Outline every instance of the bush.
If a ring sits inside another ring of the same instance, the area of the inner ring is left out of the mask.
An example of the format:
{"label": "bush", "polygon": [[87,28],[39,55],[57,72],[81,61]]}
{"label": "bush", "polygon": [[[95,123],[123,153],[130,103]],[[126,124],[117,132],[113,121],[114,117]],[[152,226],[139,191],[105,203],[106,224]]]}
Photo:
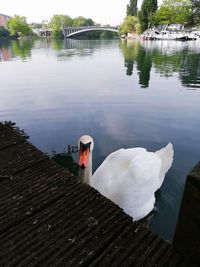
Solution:
{"label": "bush", "polygon": [[7,31],[4,27],[0,26],[0,37],[8,37],[9,35],[8,29]]}

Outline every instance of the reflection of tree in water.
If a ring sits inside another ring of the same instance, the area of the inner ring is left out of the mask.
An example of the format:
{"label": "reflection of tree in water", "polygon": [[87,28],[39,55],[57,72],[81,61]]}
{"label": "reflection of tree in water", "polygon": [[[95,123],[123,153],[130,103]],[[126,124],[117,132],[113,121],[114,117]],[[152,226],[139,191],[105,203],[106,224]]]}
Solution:
{"label": "reflection of tree in water", "polygon": [[200,54],[192,54],[188,53],[188,54],[184,56],[181,63],[179,75],[183,85],[187,87],[198,88],[200,88]]}
{"label": "reflection of tree in water", "polygon": [[130,76],[133,74],[133,70],[134,62],[136,58],[138,51],[139,43],[137,42],[133,42],[129,43],[125,40],[122,40],[119,45],[123,53],[124,59],[124,65],[126,69],[126,73],[129,77]]}
{"label": "reflection of tree in water", "polygon": [[142,47],[141,46],[139,42],[137,41],[129,42],[123,41],[120,43],[120,47],[123,53],[124,57],[125,64],[126,70],[126,74],[130,77],[133,73],[134,62],[137,63],[137,68],[139,75],[139,82],[141,86],[145,88],[148,87],[150,78],[150,74],[152,63],[152,59],[151,55],[148,51],[148,50]]}
{"label": "reflection of tree in water", "polygon": [[133,74],[133,69],[134,61],[132,60],[126,60],[125,58],[125,64],[124,62],[126,69],[126,73],[129,77],[130,76]]}
{"label": "reflection of tree in water", "polygon": [[200,54],[195,52],[191,52],[187,47],[171,54],[166,54],[162,53],[157,49],[153,51],[153,63],[157,71],[162,74],[166,77],[172,76],[175,73],[179,73],[179,77],[183,85],[187,87],[198,88],[200,87]]}
{"label": "reflection of tree in water", "polygon": [[31,40],[16,40],[18,41],[13,41],[12,44],[12,50],[15,56],[19,56],[20,58],[24,60],[24,59],[32,57],[31,56],[31,50],[33,47],[34,42]]}
{"label": "reflection of tree in water", "polygon": [[137,67],[139,74],[139,82],[143,88],[147,88],[149,86],[150,76],[151,69],[152,65],[152,56],[150,52],[145,49],[141,47],[140,46],[139,52],[137,58]]}
{"label": "reflection of tree in water", "polygon": [[77,153],[77,147],[72,146],[68,145],[67,151],[62,153],[56,153],[56,151],[53,151],[53,154],[51,158],[53,160],[57,163],[63,167],[68,169],[71,172],[76,175],[78,175],[79,169],[79,167],[75,160],[74,160],[72,155],[76,153]]}
{"label": "reflection of tree in water", "polygon": [[154,50],[156,51],[153,51],[153,63],[155,67],[156,71],[167,78],[173,75],[174,72],[178,72],[180,67],[181,60],[181,56],[179,55],[168,55],[160,53],[158,50]]}
{"label": "reflection of tree in water", "polygon": [[149,85],[151,68],[154,66],[155,70],[163,76],[167,78],[171,76],[175,73],[178,73],[181,81],[184,86],[191,88],[200,88],[200,53],[190,48],[190,43],[187,45],[181,45],[177,41],[169,43],[152,41],[152,43],[146,42],[141,44],[141,43],[135,41],[129,42],[124,41],[120,43],[120,47],[123,53],[126,70],[126,75],[131,76],[134,71],[134,63],[138,71],[139,77],[139,82],[143,88],[147,88]]}
{"label": "reflection of tree in water", "polygon": [[59,39],[53,39],[55,38],[51,39],[51,47],[55,50],[62,50],[64,47],[64,41]]}

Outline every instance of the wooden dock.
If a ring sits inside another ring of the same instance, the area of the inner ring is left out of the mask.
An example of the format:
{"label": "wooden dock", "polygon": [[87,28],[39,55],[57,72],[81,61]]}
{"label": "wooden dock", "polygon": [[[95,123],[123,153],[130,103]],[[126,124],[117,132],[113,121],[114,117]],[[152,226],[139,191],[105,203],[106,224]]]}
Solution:
{"label": "wooden dock", "polygon": [[95,190],[87,185],[81,183],[78,178],[65,169],[59,166],[27,141],[25,134],[10,124],[0,123],[0,266],[31,266],[104,266],[152,266],[170,267],[199,266],[194,260],[188,257],[185,253],[181,254],[175,247],[162,239],[139,223],[135,222],[118,207],[110,201],[102,196]]}

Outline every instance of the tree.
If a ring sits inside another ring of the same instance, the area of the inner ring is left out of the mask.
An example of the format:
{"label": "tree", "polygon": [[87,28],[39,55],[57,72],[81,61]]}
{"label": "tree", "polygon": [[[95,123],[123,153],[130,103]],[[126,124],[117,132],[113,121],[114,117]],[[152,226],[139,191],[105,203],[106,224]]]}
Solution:
{"label": "tree", "polygon": [[95,23],[92,19],[88,18],[87,20],[86,18],[86,25],[84,26],[94,26],[95,24]]}
{"label": "tree", "polygon": [[130,4],[128,5],[127,6],[127,16],[136,16],[137,14],[137,0],[130,0]]}
{"label": "tree", "polygon": [[8,29],[7,31],[4,27],[0,26],[0,37],[8,37],[9,35]]}
{"label": "tree", "polygon": [[32,29],[29,25],[26,20],[26,17],[22,16],[15,15],[14,17],[10,18],[7,24],[8,25],[8,29],[11,35],[14,36],[24,36],[32,34]]}
{"label": "tree", "polygon": [[192,0],[192,19],[194,24],[199,24],[200,26],[200,0]]}
{"label": "tree", "polygon": [[52,36],[57,38],[61,38],[63,37],[62,28],[65,27],[69,27],[76,26],[74,27],[87,26],[92,26],[95,24],[93,20],[89,18],[87,19],[81,16],[78,17],[74,19],[67,15],[54,15],[51,19],[48,25],[48,27],[50,27],[52,31]]}
{"label": "tree", "polygon": [[120,34],[125,34],[133,32],[140,33],[140,26],[138,18],[134,16],[127,16],[124,20],[122,24],[120,26]]}
{"label": "tree", "polygon": [[64,36],[62,34],[62,27],[68,27],[73,25],[73,19],[67,15],[54,15],[51,19],[48,26],[51,28],[52,32],[52,36],[55,37],[60,37]]}
{"label": "tree", "polygon": [[73,26],[77,27],[86,26],[93,26],[95,24],[93,20],[89,18],[87,19],[82,16],[78,16],[80,17],[76,17],[73,22]]}
{"label": "tree", "polygon": [[153,20],[154,14],[156,11],[158,6],[157,1],[158,0],[144,0],[142,4],[141,9],[139,12],[139,19],[141,26],[141,30],[142,32],[146,30],[147,28],[153,24]]}
{"label": "tree", "polygon": [[109,31],[100,31],[100,33],[99,38],[102,39],[110,39],[114,38],[118,36],[118,33]]}
{"label": "tree", "polygon": [[190,0],[164,0],[162,5],[161,6],[157,11],[154,16],[156,24],[170,24],[175,23],[186,24],[190,20],[192,13],[192,4]]}

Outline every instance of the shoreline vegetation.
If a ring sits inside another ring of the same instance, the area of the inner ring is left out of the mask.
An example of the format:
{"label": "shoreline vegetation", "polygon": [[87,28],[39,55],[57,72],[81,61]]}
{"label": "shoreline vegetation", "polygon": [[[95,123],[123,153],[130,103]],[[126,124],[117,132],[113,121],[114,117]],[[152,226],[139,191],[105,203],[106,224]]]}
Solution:
{"label": "shoreline vegetation", "polygon": [[[158,0],[143,0],[140,10],[138,7],[138,0],[130,0],[129,4],[127,6],[126,15],[122,23],[117,26],[119,30],[119,37],[137,39],[146,31],[160,26],[164,27],[173,24],[178,24],[184,26],[185,29],[192,29],[200,27],[200,0],[163,0],[161,5],[158,6]],[[80,16],[73,18],[67,15],[55,15],[48,21],[43,19],[42,23],[34,23],[28,24],[25,16],[15,15],[9,19],[7,23],[7,28],[0,26],[0,38],[23,38],[29,36],[35,37],[42,34],[43,32],[53,38],[64,38],[62,31],[62,27],[101,26],[91,19]],[[100,32],[84,33],[80,38],[89,39],[108,39],[117,37],[116,33],[105,31]],[[110,25],[101,25],[104,26],[112,26]]]}

